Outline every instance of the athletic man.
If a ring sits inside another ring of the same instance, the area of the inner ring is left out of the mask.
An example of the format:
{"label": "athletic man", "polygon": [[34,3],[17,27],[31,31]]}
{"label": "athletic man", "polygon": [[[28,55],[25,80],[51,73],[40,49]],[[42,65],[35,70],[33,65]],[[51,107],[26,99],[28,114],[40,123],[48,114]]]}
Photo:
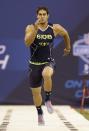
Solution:
{"label": "athletic man", "polygon": [[42,105],[42,98],[41,93],[42,81],[43,83],[45,95],[45,106],[46,106],[49,113],[51,113],[53,112],[53,108],[51,102],[50,96],[52,91],[52,78],[54,71],[54,60],[52,56],[52,52],[53,40],[58,35],[63,37],[65,42],[65,44],[64,55],[68,55],[70,52],[71,47],[70,46],[70,39],[68,33],[61,25],[57,24],[52,24],[48,23],[49,13],[48,9],[45,7],[38,7],[37,12],[36,10],[37,18],[37,19],[35,23],[30,25],[27,25],[25,33],[25,42],[26,46],[30,48],[31,56],[30,60],[29,60],[31,72],[30,70],[30,84],[32,92],[33,98],[34,103],[36,107],[38,115],[38,124],[44,124],[43,113],[41,105]]}

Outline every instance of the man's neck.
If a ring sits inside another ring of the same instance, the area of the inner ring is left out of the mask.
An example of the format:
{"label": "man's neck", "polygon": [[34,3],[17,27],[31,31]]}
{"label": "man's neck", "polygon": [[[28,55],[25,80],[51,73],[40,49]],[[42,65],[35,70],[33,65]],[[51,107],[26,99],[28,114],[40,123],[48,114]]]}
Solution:
{"label": "man's neck", "polygon": [[47,28],[48,24],[48,22],[44,23],[43,23],[39,25],[39,28],[43,29],[43,30]]}

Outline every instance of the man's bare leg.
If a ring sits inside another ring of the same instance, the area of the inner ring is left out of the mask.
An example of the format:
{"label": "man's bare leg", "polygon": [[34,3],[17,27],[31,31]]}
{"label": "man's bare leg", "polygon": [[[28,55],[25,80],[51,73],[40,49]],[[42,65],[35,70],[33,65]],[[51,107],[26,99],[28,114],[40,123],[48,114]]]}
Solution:
{"label": "man's bare leg", "polygon": [[32,92],[34,104],[36,106],[38,114],[38,123],[39,125],[43,125],[44,124],[43,113],[41,106],[42,102],[41,89],[41,87],[35,87],[37,88],[32,88]]}
{"label": "man's bare leg", "polygon": [[46,66],[43,71],[42,74],[44,80],[44,84],[45,98],[45,104],[49,113],[53,113],[53,110],[50,98],[52,90],[52,80],[53,70],[50,66]]}

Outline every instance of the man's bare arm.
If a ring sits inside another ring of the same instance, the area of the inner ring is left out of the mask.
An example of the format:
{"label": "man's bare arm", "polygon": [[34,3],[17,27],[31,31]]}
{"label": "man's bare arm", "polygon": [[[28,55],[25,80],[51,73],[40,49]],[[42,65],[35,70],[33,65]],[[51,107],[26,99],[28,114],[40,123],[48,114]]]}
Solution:
{"label": "man's bare arm", "polygon": [[25,42],[26,46],[30,46],[34,41],[37,33],[40,22],[40,20],[38,18],[35,23],[31,25],[29,25],[26,27],[25,34]]}
{"label": "man's bare arm", "polygon": [[25,43],[27,47],[31,45],[34,41],[36,36],[37,30],[34,26],[35,25],[29,25],[26,27],[25,34],[25,40],[24,38],[25,42]]}
{"label": "man's bare arm", "polygon": [[53,27],[54,32],[55,36],[59,35],[63,37],[65,42],[65,47],[64,51],[66,52],[70,52],[71,47],[70,42],[69,34],[68,33],[62,26],[58,24],[54,24]]}

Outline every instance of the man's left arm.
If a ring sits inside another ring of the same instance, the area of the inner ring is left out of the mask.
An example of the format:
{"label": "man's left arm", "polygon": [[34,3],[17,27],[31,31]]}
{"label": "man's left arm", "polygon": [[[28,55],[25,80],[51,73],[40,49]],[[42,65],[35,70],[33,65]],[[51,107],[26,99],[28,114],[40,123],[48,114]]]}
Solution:
{"label": "man's left arm", "polygon": [[63,37],[65,42],[65,46],[64,53],[66,55],[70,53],[71,47],[70,42],[70,38],[68,33],[66,29],[64,29],[61,25],[57,24],[54,24],[53,27],[54,32],[55,36],[58,36],[59,35]]}

